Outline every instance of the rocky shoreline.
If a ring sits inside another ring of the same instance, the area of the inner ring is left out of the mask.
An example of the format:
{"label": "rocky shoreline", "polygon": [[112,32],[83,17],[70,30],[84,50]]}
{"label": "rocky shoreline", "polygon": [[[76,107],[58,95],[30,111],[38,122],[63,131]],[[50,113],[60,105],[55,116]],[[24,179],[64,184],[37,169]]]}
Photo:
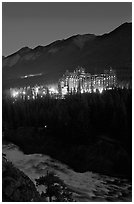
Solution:
{"label": "rocky shoreline", "polygon": [[[3,152],[7,154],[7,157],[13,164],[17,168],[24,172],[24,174],[28,176],[33,183],[34,184],[35,183],[35,179],[41,176],[46,174],[46,170],[48,169],[53,170],[56,175],[61,179],[64,181],[68,188],[69,189],[73,192],[74,199],[77,201],[82,202],[97,202],[104,201],[121,202],[119,201],[131,202],[132,200],[132,186],[131,181],[127,180],[129,179],[108,176],[94,173],[92,172],[88,172],[80,173],[76,172],[71,169],[66,165],[59,162],[46,155],[38,154],[25,155],[25,154],[18,149],[18,147],[12,144],[4,145],[3,146]],[[40,192],[44,189],[41,188],[36,189]],[[15,156],[16,154],[17,152],[17,156]]]}

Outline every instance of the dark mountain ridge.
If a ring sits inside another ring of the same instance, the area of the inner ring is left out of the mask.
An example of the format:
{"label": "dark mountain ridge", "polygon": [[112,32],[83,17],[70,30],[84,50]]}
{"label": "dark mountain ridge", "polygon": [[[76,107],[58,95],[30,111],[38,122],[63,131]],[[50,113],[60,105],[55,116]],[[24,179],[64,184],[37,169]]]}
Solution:
{"label": "dark mountain ridge", "polygon": [[[30,84],[31,85],[37,83],[43,83],[48,84],[57,82],[67,69],[70,71],[74,70],[78,65],[86,68],[86,71],[92,73],[90,74],[102,72],[111,65],[117,72],[118,80],[123,80],[130,81],[132,73],[132,23],[124,23],[117,28],[111,32],[103,35],[97,36],[93,34],[76,35],[71,37],[64,40],[59,40],[52,43],[46,46],[38,46],[33,49],[28,47],[24,47],[18,51],[13,54],[3,58],[3,88],[7,87],[16,86],[22,86]],[[19,77],[31,74],[36,74],[38,73],[42,73],[42,76],[23,79]]]}

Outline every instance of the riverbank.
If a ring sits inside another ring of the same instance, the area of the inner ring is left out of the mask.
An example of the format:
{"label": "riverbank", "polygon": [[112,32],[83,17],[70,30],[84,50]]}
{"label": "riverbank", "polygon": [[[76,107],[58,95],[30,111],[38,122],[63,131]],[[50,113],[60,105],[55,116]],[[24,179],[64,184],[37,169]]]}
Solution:
{"label": "riverbank", "polygon": [[[132,187],[131,182],[127,179],[116,178],[114,177],[103,175],[97,174],[92,172],[88,172],[80,173],[76,172],[71,169],[66,165],[54,159],[49,156],[40,154],[35,154],[25,155],[16,145],[8,143],[3,145],[3,153],[5,153],[6,154],[8,159],[18,168],[22,171],[34,182],[35,182],[35,178],[37,178],[43,175],[45,175],[47,170],[49,169],[54,171],[56,175],[58,175],[73,192],[74,197],[77,201],[81,202],[88,201],[86,202],[109,201],[131,201],[132,199]],[[42,188],[38,188],[38,189],[40,193],[43,189]]]}
{"label": "riverbank", "polygon": [[[32,127],[26,128],[21,127],[19,129],[6,132],[7,135],[10,135],[11,140],[14,144],[18,145],[21,150],[27,155],[32,154],[42,154],[49,155],[55,159],[60,161],[66,164],[76,171],[79,172],[92,171],[98,173],[116,177],[127,178],[131,180],[132,172],[132,168],[131,166],[132,160],[130,156],[123,146],[116,140],[112,139],[102,136],[98,137],[95,141],[90,144],[79,144],[75,145],[64,143],[58,140],[53,140],[49,134],[49,137],[42,138],[45,130],[41,130]],[[34,134],[36,137],[32,136]],[[5,143],[5,140],[2,141]]]}

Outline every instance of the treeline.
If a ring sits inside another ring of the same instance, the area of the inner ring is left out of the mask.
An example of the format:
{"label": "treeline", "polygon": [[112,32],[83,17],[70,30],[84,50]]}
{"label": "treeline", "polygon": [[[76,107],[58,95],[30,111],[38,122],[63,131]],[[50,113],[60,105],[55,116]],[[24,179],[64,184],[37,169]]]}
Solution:
{"label": "treeline", "polygon": [[[85,170],[89,164],[85,166],[81,166],[81,162],[84,158],[85,163],[89,161],[86,156],[90,154],[89,150],[100,141],[104,143],[112,142],[116,141],[116,145],[119,144],[129,156],[131,161],[132,141],[132,94],[131,90],[111,90],[105,92],[102,94],[97,93],[87,94],[82,94],[67,96],[66,99],[53,99],[49,98],[25,101],[16,101],[14,104],[12,100],[3,100],[2,108],[3,112],[3,129],[5,136],[5,138],[19,145],[27,152],[38,152],[47,153],[77,168],[79,165],[81,170]],[[105,158],[106,154],[104,154]]]}

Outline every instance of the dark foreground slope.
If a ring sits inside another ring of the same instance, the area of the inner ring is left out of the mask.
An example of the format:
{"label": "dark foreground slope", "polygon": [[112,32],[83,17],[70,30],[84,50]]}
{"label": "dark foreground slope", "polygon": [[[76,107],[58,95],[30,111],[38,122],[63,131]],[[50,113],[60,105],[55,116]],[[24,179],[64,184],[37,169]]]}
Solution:
{"label": "dark foreground slope", "polygon": [[21,171],[13,166],[11,162],[8,162],[4,157],[3,155],[2,162],[2,201],[5,202],[31,202],[31,201],[35,202],[40,201],[40,196],[34,184],[29,178],[28,176],[27,176]]}
{"label": "dark foreground slope", "polygon": [[[98,73],[104,71],[107,67],[111,66],[117,70],[117,75],[120,81],[121,80],[131,81],[132,63],[132,23],[124,23],[113,31],[107,34],[100,36],[96,36],[92,34],[79,35],[73,36],[67,39],[63,40],[56,41],[46,46],[39,46],[33,49],[25,47],[13,54],[7,57],[3,57],[3,88],[6,87],[20,85],[33,84],[41,82],[46,83],[55,83],[63,74],[67,69],[71,71],[75,69],[78,65],[85,67],[87,72],[94,73]],[[42,72],[42,75],[28,78],[20,79],[21,76],[32,74],[37,74]]]}

